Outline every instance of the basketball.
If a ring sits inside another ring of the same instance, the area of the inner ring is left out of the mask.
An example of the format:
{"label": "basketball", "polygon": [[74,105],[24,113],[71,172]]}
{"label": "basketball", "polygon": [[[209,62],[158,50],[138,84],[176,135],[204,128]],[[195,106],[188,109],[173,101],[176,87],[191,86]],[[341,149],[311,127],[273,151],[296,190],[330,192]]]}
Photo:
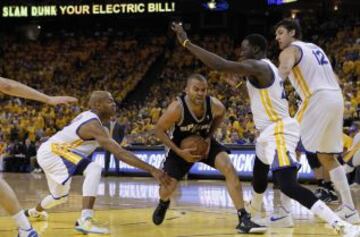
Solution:
{"label": "basketball", "polygon": [[206,153],[208,148],[208,144],[205,139],[200,136],[194,135],[187,137],[181,141],[180,148],[182,149],[195,148],[197,149],[191,152],[194,155],[199,155],[204,156]]}

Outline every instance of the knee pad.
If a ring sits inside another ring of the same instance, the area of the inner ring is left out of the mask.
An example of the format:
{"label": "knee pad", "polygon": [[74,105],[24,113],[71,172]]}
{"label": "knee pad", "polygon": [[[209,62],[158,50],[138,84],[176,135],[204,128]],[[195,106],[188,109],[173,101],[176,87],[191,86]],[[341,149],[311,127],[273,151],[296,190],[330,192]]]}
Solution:
{"label": "knee pad", "polygon": [[96,163],[92,162],[91,162],[84,171],[85,179],[83,185],[83,196],[91,196],[93,197],[97,195],[97,191],[101,176],[102,167]]}
{"label": "knee pad", "polygon": [[253,176],[252,185],[255,192],[260,194],[265,192],[268,182],[268,175],[270,167],[270,166],[265,164],[256,156],[255,158],[253,170]]}
{"label": "knee pad", "polygon": [[92,162],[88,164],[83,173],[86,176],[90,173],[94,175],[100,175],[101,177],[102,167],[100,165],[94,162]]}
{"label": "knee pad", "polygon": [[308,160],[309,165],[311,168],[312,169],[316,169],[321,167],[321,163],[320,163],[316,153],[306,152],[305,152],[307,160]]}

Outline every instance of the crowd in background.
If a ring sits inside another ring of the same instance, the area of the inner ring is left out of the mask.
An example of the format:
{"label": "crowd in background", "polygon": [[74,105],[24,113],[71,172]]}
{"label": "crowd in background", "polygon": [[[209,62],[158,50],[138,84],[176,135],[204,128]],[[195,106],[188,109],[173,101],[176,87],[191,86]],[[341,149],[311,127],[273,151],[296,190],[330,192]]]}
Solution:
{"label": "crowd in background", "polygon": [[[184,90],[187,77],[193,73],[202,73],[209,81],[209,94],[221,100],[227,108],[225,120],[214,136],[222,143],[253,144],[256,137],[256,133],[249,106],[249,99],[244,84],[235,90],[225,82],[226,77],[236,76],[210,70],[177,43],[175,45],[175,39],[162,36],[143,37],[99,34],[92,36],[45,37],[41,40],[32,42],[19,41],[10,36],[5,38],[1,46],[0,75],[20,81],[50,94],[64,94],[76,96],[81,100],[78,104],[52,107],[38,103],[0,95],[0,151],[14,152],[17,143],[25,144],[25,139],[34,144],[44,137],[50,136],[63,127],[79,112],[86,109],[86,103],[89,93],[94,90],[107,90],[111,92],[119,106],[117,120],[127,128],[126,144],[139,144],[154,145],[160,143],[152,134],[154,126],[164,110],[172,100]],[[343,90],[345,103],[344,126],[349,128],[360,116],[360,28],[357,24],[340,28],[330,34],[312,34],[306,37],[321,46],[330,58]],[[239,54],[239,42],[235,42],[229,35],[191,35],[192,41],[226,58],[236,60]],[[145,76],[152,64],[161,57],[165,57],[164,63],[158,74],[156,81],[148,90],[146,97],[137,103],[121,103]],[[290,106],[290,112],[293,116],[300,101],[289,84],[285,84]],[[277,62],[276,42],[270,41],[270,58]],[[328,28],[334,26],[323,24],[324,32],[329,32]]]}

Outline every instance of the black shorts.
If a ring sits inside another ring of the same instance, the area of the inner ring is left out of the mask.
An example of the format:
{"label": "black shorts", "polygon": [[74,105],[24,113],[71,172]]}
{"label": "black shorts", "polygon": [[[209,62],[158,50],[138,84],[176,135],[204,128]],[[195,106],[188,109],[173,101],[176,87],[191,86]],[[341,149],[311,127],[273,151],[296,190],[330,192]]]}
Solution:
{"label": "black shorts", "polygon": [[[176,153],[171,150],[170,151],[164,163],[163,169],[169,176],[178,180],[181,180],[188,172],[191,168],[194,163],[188,162],[183,159],[184,158],[179,157]],[[230,153],[228,149],[219,143],[214,139],[212,139],[211,142],[209,154],[207,159],[202,159],[204,160],[198,161],[204,163],[214,168],[215,168],[215,160],[217,155],[221,152],[225,152]]]}

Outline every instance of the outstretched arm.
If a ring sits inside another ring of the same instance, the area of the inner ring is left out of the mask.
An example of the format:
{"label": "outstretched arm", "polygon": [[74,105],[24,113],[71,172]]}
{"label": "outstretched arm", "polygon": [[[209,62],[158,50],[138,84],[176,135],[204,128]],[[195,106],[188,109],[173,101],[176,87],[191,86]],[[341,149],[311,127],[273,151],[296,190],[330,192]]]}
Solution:
{"label": "outstretched arm", "polygon": [[67,96],[50,96],[42,93],[26,85],[16,81],[9,79],[1,77],[0,78],[0,92],[1,92],[8,95],[15,96],[38,101],[49,104],[53,105],[60,104],[64,103],[77,102],[77,99],[73,97]]}
{"label": "outstretched arm", "polygon": [[211,68],[220,71],[224,71],[239,74],[243,76],[258,76],[263,73],[264,68],[265,64],[258,61],[260,60],[244,60],[240,62],[233,61],[227,60],[213,53],[206,50],[195,44],[190,42],[185,31],[184,30],[181,23],[173,23],[172,26],[173,31],[175,31],[178,39],[184,48],[185,47],[193,54],[205,64]]}
{"label": "outstretched arm", "polygon": [[79,134],[82,139],[95,139],[99,144],[102,147],[114,155],[118,159],[130,165],[146,171],[148,172],[163,185],[167,185],[170,181],[169,177],[162,171],[143,161],[136,157],[133,153],[122,148],[116,141],[112,139],[107,131],[101,125],[99,121],[93,120],[81,126],[79,130]]}

